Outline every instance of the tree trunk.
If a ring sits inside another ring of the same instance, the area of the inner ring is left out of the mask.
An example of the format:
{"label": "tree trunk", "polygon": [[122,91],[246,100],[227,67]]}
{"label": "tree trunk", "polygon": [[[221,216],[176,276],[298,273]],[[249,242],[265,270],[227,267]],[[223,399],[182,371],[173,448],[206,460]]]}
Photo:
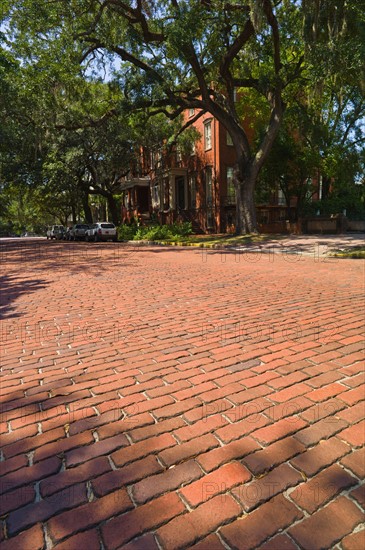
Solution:
{"label": "tree trunk", "polygon": [[121,217],[121,213],[120,209],[118,205],[118,201],[115,199],[114,195],[110,193],[110,194],[107,195],[107,200],[109,212],[112,219],[112,221],[117,227],[120,223]]}
{"label": "tree trunk", "polygon": [[325,175],[323,175],[322,178],[322,195],[321,199],[324,200],[328,197],[330,190],[331,178]]}
{"label": "tree trunk", "polygon": [[89,203],[89,193],[85,190],[83,190],[82,195],[82,203],[85,217],[85,221],[90,224],[94,223],[93,222],[92,213]]}
{"label": "tree trunk", "polygon": [[248,163],[241,163],[242,168],[237,170],[236,175],[237,180],[236,183],[236,235],[252,234],[258,234],[256,211],[254,200],[254,192],[257,176],[253,171],[252,168],[247,166]]}

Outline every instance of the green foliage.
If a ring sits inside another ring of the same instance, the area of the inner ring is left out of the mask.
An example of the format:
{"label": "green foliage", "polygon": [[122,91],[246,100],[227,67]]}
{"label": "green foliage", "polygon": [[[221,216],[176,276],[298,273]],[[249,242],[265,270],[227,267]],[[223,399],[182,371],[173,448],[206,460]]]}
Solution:
{"label": "green foliage", "polygon": [[[363,148],[365,31],[364,0],[329,0],[224,2],[220,1],[150,2],[78,0],[49,2],[34,0],[4,0],[1,17],[6,33],[0,33],[0,41],[7,43],[0,51],[0,93],[4,99],[0,108],[0,179],[7,184],[43,189],[40,197],[44,210],[53,211],[57,203],[77,210],[82,200],[85,208],[89,191],[102,197],[117,208],[114,198],[120,177],[132,166],[139,172],[144,169],[139,158],[141,147],[151,148],[174,141],[179,129],[181,112],[189,107],[211,113],[230,131],[237,152],[239,183],[242,189],[253,187],[263,166],[268,163],[262,174],[268,193],[272,185],[281,185],[288,196],[305,190],[303,184],[315,169],[329,179],[349,185],[359,174],[359,151]],[[187,154],[196,136],[189,130],[176,139],[182,152]],[[286,109],[285,131],[279,139],[276,155],[269,157]],[[241,101],[234,103],[234,89],[240,89]],[[290,131],[298,139],[290,142]],[[146,122],[153,115],[152,125]]]}
{"label": "green foliage", "polygon": [[191,222],[176,223],[176,222],[170,225],[157,225],[139,226],[135,224],[128,225],[124,224],[118,227],[118,237],[120,241],[133,240],[145,240],[152,241],[167,240],[171,241],[178,240],[182,237],[186,237],[192,233],[192,226]]}
{"label": "green foliage", "polygon": [[323,201],[314,201],[307,210],[308,211],[313,214],[319,211],[321,215],[326,216],[346,212],[347,219],[356,220],[365,220],[365,186],[360,184],[346,185],[342,185],[336,184],[331,192]]}
{"label": "green foliage", "polygon": [[128,224],[123,224],[119,226],[118,227],[117,231],[118,235],[118,240],[121,241],[128,241],[133,240],[138,228],[136,224],[126,225]]}

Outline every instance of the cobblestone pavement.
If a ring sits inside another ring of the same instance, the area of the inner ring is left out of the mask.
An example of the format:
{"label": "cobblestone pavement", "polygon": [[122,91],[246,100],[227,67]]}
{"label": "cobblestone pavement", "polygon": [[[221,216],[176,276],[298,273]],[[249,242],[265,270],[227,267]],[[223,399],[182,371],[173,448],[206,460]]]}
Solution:
{"label": "cobblestone pavement", "polygon": [[24,242],[1,244],[2,379],[1,384],[1,545],[3,550],[65,549],[220,549],[227,548],[271,550],[316,549],[360,550],[365,545],[363,525],[365,459],[364,454],[364,261],[290,255],[253,254],[192,249],[136,248],[122,244]]}

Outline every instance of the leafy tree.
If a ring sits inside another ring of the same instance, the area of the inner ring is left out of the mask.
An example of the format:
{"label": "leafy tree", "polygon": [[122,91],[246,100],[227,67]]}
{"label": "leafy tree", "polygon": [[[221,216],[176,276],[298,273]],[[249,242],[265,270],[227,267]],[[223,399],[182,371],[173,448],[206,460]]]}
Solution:
{"label": "leafy tree", "polygon": [[311,198],[314,193],[315,189],[310,176],[316,174],[316,157],[313,156],[311,151],[301,140],[299,134],[293,134],[293,130],[283,126],[262,171],[260,175],[256,196],[260,200],[268,201],[271,195],[276,191],[281,190],[284,196],[289,218],[293,221],[297,220],[300,216],[307,203]]}
{"label": "leafy tree", "polygon": [[331,185],[339,189],[347,185],[351,186],[358,177],[362,152],[365,146],[364,128],[365,118],[365,63],[365,1],[349,2],[344,0],[334,3],[327,0],[316,0],[315,2],[303,1],[304,23],[304,35],[306,39],[309,84],[305,89],[305,100],[299,107],[298,125],[308,147],[317,158],[317,168],[323,179],[322,192],[323,200],[330,194]]}
{"label": "leafy tree", "polygon": [[297,210],[308,209],[305,199],[306,193],[311,196],[311,190],[307,183],[313,177],[321,181],[322,200],[312,205],[312,210],[333,213],[347,209],[347,213],[358,212],[353,203],[360,199],[359,190],[355,183],[361,172],[361,158],[365,147],[364,126],[365,119],[364,78],[365,33],[364,16],[364,2],[337,2],[335,6],[327,0],[318,0],[314,2],[303,2],[304,33],[306,57],[304,69],[296,92],[288,100],[282,129],[261,175],[261,194],[263,189],[281,187],[288,203],[293,195],[298,197]]}
{"label": "leafy tree", "polygon": [[[171,120],[176,120],[187,107],[197,109],[192,121],[208,111],[225,126],[231,136],[237,155],[236,186],[237,210],[237,232],[256,232],[256,220],[254,204],[254,190],[260,172],[268,158],[283,121],[286,105],[299,96],[306,77],[313,79],[314,99],[319,98],[324,74],[335,75],[334,80],[342,78],[349,62],[353,79],[362,63],[364,19],[363,1],[343,0],[331,11],[331,0],[276,1],[268,0],[248,0],[246,4],[219,0],[153,1],[91,0],[75,0],[71,2],[41,2],[33,0],[16,0],[9,3],[8,17],[19,54],[42,67],[57,66],[59,73],[80,63],[84,71],[91,73],[103,66],[109,79],[114,79],[124,92],[123,103],[131,108],[144,110],[151,115],[163,113]],[[235,90],[253,99],[251,104],[259,106],[261,116],[266,118],[265,130],[256,133],[257,140],[252,140],[235,97]],[[349,40],[356,55],[352,56],[346,44]]]}
{"label": "leafy tree", "polygon": [[[174,120],[188,107],[197,109],[197,117],[208,111],[226,127],[232,138],[237,154],[237,232],[257,231],[253,195],[256,180],[276,137],[285,110],[284,90],[299,73],[302,62],[300,51],[292,37],[288,37],[288,27],[293,32],[298,21],[299,9],[294,3],[276,4],[269,0],[251,1],[245,5],[238,3],[229,4],[221,1],[197,2],[124,2],[117,0],[100,2],[80,0],[72,3],[43,3],[41,12],[33,18],[36,3],[31,0],[15,1],[11,14],[14,28],[32,37],[32,47],[37,41],[36,52],[41,46],[38,37],[55,38],[50,50],[57,53],[62,47],[70,54],[69,43],[81,45],[75,48],[83,61],[104,53],[113,53],[121,61],[117,80],[123,88],[126,100],[135,108],[147,109],[150,114],[163,113]],[[238,114],[235,101],[236,88],[250,89],[264,98],[268,106],[267,130],[256,149],[249,140],[244,126]],[[291,43],[290,53],[283,54],[283,45],[289,39]],[[32,21],[30,30],[25,28],[24,20]],[[58,42],[58,49],[53,45]]]}

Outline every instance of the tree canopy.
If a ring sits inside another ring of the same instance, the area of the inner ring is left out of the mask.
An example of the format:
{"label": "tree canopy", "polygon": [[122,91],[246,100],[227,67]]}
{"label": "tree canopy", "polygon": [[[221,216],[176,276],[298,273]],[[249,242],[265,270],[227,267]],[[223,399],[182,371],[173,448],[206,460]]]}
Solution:
{"label": "tree canopy", "polygon": [[[237,231],[256,231],[254,191],[259,175],[269,156],[283,122],[285,113],[298,107],[298,120],[309,125],[304,139],[327,160],[329,151],[341,150],[341,139],[350,138],[358,150],[363,139],[364,43],[364,0],[343,0],[335,5],[329,0],[278,1],[266,0],[249,0],[245,3],[216,0],[155,1],[91,0],[54,1],[16,0],[5,2],[4,17],[8,30],[7,46],[22,63],[33,70],[35,83],[43,88],[41,95],[50,112],[54,108],[54,126],[66,129],[76,125],[93,127],[116,112],[113,93],[118,96],[117,107],[122,113],[142,112],[149,116],[163,114],[168,120],[177,120],[186,108],[196,108],[196,118],[208,111],[223,124],[231,136],[237,155],[236,186],[237,212]],[[93,81],[107,81],[111,94],[106,102],[104,93],[97,103],[90,88],[81,82],[89,83]],[[253,121],[242,116],[249,101],[249,112],[257,121],[256,139],[251,140],[246,126]],[[82,99],[78,104],[68,99],[79,94]],[[237,90],[244,101],[237,102]],[[84,117],[87,111],[93,113],[92,117]]]}

